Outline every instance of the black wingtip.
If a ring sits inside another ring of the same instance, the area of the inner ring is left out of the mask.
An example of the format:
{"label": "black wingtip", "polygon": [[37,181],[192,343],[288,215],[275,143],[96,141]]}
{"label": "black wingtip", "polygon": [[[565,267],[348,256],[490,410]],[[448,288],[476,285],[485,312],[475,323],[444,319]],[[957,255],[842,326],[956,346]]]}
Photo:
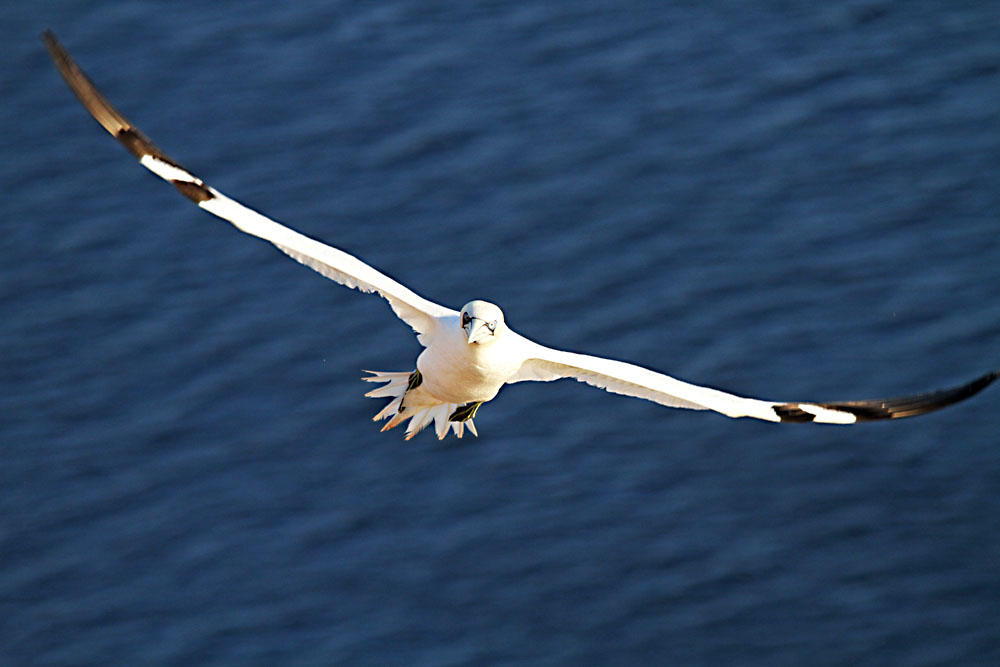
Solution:
{"label": "black wingtip", "polygon": [[930,393],[895,398],[829,403],[820,403],[821,407],[847,412],[854,415],[858,421],[904,418],[923,414],[949,406],[974,396],[1000,377],[1000,371],[991,371],[963,385]]}
{"label": "black wingtip", "polygon": [[47,49],[51,57],[56,63],[60,70],[65,67],[70,63],[75,64],[52,30],[47,28],[40,36]]}
{"label": "black wingtip", "polygon": [[828,421],[824,419],[818,419],[815,411],[801,406],[815,406],[853,415],[856,421],[870,421],[902,418],[920,415],[946,407],[969,398],[980,392],[1000,377],[1000,371],[994,370],[960,386],[929,393],[892,398],[852,401],[780,404],[772,408],[782,422],[801,422]]}
{"label": "black wingtip", "polygon": [[62,45],[51,30],[45,30],[42,34],[42,38],[58,71],[66,83],[88,112],[133,155],[140,159],[147,155],[151,155],[159,160],[181,168],[141,132],[108,101]]}
{"label": "black wingtip", "polygon": [[54,33],[51,29],[46,29],[41,33],[41,38],[53,60],[58,63],[63,60],[68,55]]}

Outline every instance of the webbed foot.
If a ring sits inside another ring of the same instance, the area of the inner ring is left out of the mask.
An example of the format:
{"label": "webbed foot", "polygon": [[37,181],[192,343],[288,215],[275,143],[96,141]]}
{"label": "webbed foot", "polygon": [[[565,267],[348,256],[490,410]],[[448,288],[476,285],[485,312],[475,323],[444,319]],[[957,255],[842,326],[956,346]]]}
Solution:
{"label": "webbed foot", "polygon": [[449,421],[456,422],[465,422],[475,417],[478,410],[483,403],[484,402],[472,402],[459,407],[449,416]]}
{"label": "webbed foot", "polygon": [[412,390],[418,387],[422,384],[422,376],[419,370],[415,370],[410,374],[406,391]]}

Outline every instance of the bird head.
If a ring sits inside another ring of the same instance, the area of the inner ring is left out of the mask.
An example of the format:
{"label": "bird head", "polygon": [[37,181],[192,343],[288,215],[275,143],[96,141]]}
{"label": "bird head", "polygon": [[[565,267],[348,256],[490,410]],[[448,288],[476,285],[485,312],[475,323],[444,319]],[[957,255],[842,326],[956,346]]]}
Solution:
{"label": "bird head", "polygon": [[487,344],[495,341],[505,327],[503,313],[499,307],[491,303],[480,300],[475,300],[468,303],[462,308],[461,317],[461,325],[467,338],[467,344]]}

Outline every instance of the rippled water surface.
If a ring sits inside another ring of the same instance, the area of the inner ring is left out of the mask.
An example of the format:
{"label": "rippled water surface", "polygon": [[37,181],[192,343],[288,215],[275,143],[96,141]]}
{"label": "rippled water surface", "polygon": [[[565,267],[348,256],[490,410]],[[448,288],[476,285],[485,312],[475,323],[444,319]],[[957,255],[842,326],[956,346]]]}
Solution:
{"label": "rippled water surface", "polygon": [[3,24],[0,240],[0,664],[403,664],[1000,664],[1000,390],[923,418],[851,427],[781,426],[663,408],[569,382],[512,386],[479,412],[480,439],[438,442],[429,432],[408,443],[370,422],[380,403],[362,397],[361,369],[410,370],[419,346],[380,299],[342,289],[193,207],[129,158],[80,108],[52,68],[37,35],[50,26],[112,100],[166,151],[220,189],[307,233],[358,255],[430,298],[455,308],[475,296],[498,302],[515,328],[550,345],[635,361],[692,381],[773,399],[848,399],[928,390],[965,381],[1000,364],[1000,5],[993,3],[626,3],[446,3],[391,0],[378,3],[19,3],[6,8]]}

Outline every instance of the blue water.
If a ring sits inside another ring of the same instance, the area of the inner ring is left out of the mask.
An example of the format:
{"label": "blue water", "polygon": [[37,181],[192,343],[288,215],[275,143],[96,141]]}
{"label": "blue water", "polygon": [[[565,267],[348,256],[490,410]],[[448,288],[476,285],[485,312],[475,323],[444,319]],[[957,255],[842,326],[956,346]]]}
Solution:
{"label": "blue water", "polygon": [[1000,8],[996,2],[676,3],[447,3],[388,0],[378,3],[6,3],[0,115],[0,452],[0,665],[185,664],[446,665],[529,664],[1000,665],[1000,390],[923,418],[845,428],[767,424],[664,408],[569,382],[512,386],[479,412],[479,440],[402,439],[369,421],[382,403],[363,398],[360,369],[410,370],[419,346],[380,299],[343,289],[196,209],[140,166],[88,117],[56,75],[37,36],[50,26],[112,100],[166,151],[216,187],[307,233],[355,253],[436,301],[455,307],[476,296],[498,302],[515,328],[547,344],[635,361],[692,381],[772,399],[850,399],[922,391],[963,382],[1000,364]]}

